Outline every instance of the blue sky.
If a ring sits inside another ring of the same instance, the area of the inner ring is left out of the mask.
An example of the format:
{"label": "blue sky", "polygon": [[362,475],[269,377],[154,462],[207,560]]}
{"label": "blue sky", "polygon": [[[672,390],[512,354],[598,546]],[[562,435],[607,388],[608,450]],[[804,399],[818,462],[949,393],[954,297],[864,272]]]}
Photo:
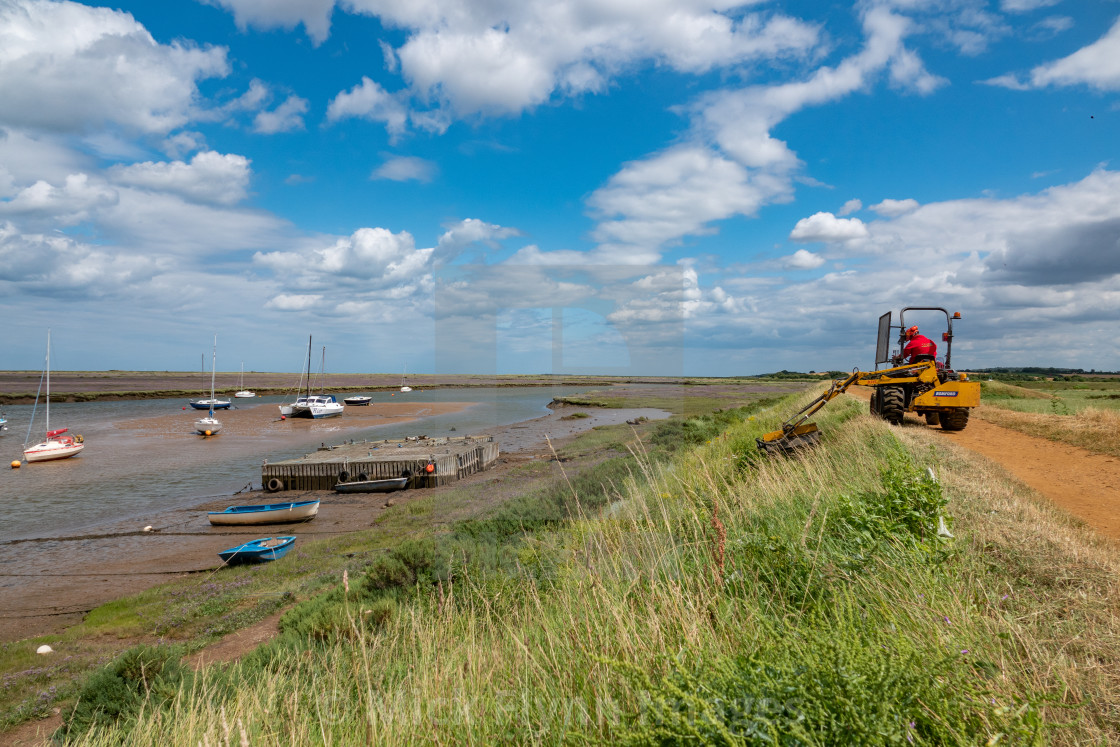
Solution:
{"label": "blue sky", "polygon": [[[695,0],[234,0],[96,3],[0,0],[0,368],[38,369],[47,327],[52,327],[56,368],[193,370],[217,332],[219,370],[300,370],[309,333],[326,348],[329,371],[727,375],[872,366],[877,317],[905,306],[943,306],[962,313],[952,362],[958,367],[1044,365],[1120,370],[1120,161],[1120,0],[866,0],[844,3]],[[935,336],[942,330],[933,316],[911,317]]]}

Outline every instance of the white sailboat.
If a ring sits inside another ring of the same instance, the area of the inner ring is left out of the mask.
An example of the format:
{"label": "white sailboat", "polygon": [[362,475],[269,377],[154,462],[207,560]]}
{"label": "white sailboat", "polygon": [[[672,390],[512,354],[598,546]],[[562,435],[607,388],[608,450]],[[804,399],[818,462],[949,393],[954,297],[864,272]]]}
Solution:
{"label": "white sailboat", "polygon": [[256,396],[255,393],[244,388],[244,365],[242,361],[241,367],[241,371],[238,385],[239,389],[233,396],[236,398],[252,398]]}
{"label": "white sailboat", "polygon": [[[308,396],[298,398],[292,406],[291,416],[295,417],[319,419],[340,416],[344,410],[344,405],[338,402],[335,397],[321,392],[317,395],[310,394],[312,388],[309,373],[308,380]],[[324,345],[319,376],[320,383],[325,372],[325,346]],[[310,370],[310,337],[309,339],[308,373]]]}
{"label": "white sailboat", "polygon": [[407,375],[406,366],[402,369],[402,377],[400,391],[403,392],[411,392],[412,388],[408,386],[407,387],[406,378]]}
{"label": "white sailboat", "polygon": [[[28,463],[61,459],[74,456],[84,449],[84,438],[80,435],[67,435],[68,428],[50,430],[50,332],[48,328],[45,369],[46,393],[46,412],[45,416],[46,426],[45,438],[42,442],[32,445],[25,443],[24,456]],[[29,425],[28,436],[29,441],[34,417]]]}
{"label": "white sailboat", "polygon": [[295,400],[292,402],[279,404],[279,409],[282,417],[290,417],[294,415],[296,404],[305,404],[306,398],[303,394],[303,387],[304,377],[306,374],[308,381],[308,393],[310,393],[310,356],[311,352],[312,336],[309,334],[308,355],[307,367],[302,370],[297,388]]}
{"label": "white sailboat", "polygon": [[216,334],[214,338],[212,357],[212,369],[210,405],[208,416],[197,420],[195,424],[196,431],[199,435],[208,436],[219,434],[223,424],[214,416],[214,380],[216,368]]}

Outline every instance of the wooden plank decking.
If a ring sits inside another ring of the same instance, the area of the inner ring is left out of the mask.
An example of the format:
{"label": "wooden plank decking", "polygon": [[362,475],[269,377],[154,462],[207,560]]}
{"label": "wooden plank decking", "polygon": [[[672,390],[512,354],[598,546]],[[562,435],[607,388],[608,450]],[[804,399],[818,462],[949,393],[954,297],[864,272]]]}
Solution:
{"label": "wooden plank decking", "polygon": [[[451,483],[467,475],[487,469],[497,461],[499,451],[497,443],[490,436],[455,437],[353,442],[324,447],[303,457],[262,464],[262,485],[273,492],[284,490],[331,490],[339,482],[364,479],[368,480],[409,476],[409,488],[430,487]],[[429,463],[435,468],[431,471],[427,470]]]}

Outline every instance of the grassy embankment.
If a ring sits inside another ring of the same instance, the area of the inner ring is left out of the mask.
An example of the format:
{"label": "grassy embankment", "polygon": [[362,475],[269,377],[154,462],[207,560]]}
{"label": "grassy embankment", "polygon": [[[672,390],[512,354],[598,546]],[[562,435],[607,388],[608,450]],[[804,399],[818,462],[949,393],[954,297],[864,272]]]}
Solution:
{"label": "grassy embankment", "polygon": [[1120,456],[1120,380],[1101,379],[1082,382],[1052,381],[1035,381],[1010,383],[982,381],[982,405],[977,415],[987,421],[1032,435],[1070,444],[1099,453]]}
{"label": "grassy embankment", "polygon": [[[345,568],[353,572],[404,541],[447,531],[448,525],[476,514],[498,499],[479,500],[479,494],[510,493],[486,483],[480,486],[444,488],[437,494],[419,490],[393,497],[398,505],[383,515],[375,529],[331,540],[299,545],[284,562],[251,568],[232,568],[171,583],[102,606],[63,633],[0,645],[0,732],[12,725],[48,714],[52,708],[74,698],[79,682],[92,670],[104,665],[132,643],[174,643],[183,651],[195,651],[225,634],[239,630],[336,584]],[[655,425],[647,422],[636,427],[598,428],[557,451],[567,474],[575,476],[608,460],[616,469],[618,459],[633,459],[628,444],[637,437],[647,437]],[[737,403],[770,403],[765,391],[721,397],[698,396],[653,399],[639,395],[611,401],[613,406],[660,407],[678,414],[703,412]],[[553,483],[561,477],[558,462],[532,461],[491,478],[528,490]],[[34,655],[36,646],[46,643],[60,653],[46,658]],[[776,391],[789,391],[783,384]]]}
{"label": "grassy embankment", "polygon": [[[743,411],[660,426],[634,460],[607,460],[593,472],[509,502],[484,519],[467,519],[359,562],[344,578],[323,579],[325,593],[295,607],[283,617],[283,635],[236,664],[185,673],[168,649],[137,649],[89,682],[71,724],[71,739],[86,744],[311,743],[354,744],[432,742],[829,743],[1103,743],[1120,739],[1120,624],[1116,613],[1117,565],[1112,550],[996,473],[919,428],[890,428],[859,414],[862,404],[841,398],[823,412],[824,444],[801,459],[759,459],[752,441],[795,404],[751,415]],[[97,699],[125,705],[116,720],[96,716]],[[947,517],[955,539],[936,535],[940,516]],[[86,735],[77,727],[102,722]]]}

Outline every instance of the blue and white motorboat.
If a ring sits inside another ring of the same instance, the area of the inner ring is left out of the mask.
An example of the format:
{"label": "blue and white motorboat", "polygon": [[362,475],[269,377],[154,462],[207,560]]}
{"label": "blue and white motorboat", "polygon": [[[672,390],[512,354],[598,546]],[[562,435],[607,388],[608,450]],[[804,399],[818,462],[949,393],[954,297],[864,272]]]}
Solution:
{"label": "blue and white motorboat", "polygon": [[223,400],[216,398],[208,398],[210,399],[190,400],[189,403],[192,408],[198,410],[209,410],[228,409],[231,405],[231,401],[227,400]]}
{"label": "blue and white motorboat", "polygon": [[218,553],[219,557],[226,563],[231,565],[242,563],[259,563],[271,561],[281,558],[290,550],[296,538],[295,536],[283,536],[279,537],[256,539]]}

